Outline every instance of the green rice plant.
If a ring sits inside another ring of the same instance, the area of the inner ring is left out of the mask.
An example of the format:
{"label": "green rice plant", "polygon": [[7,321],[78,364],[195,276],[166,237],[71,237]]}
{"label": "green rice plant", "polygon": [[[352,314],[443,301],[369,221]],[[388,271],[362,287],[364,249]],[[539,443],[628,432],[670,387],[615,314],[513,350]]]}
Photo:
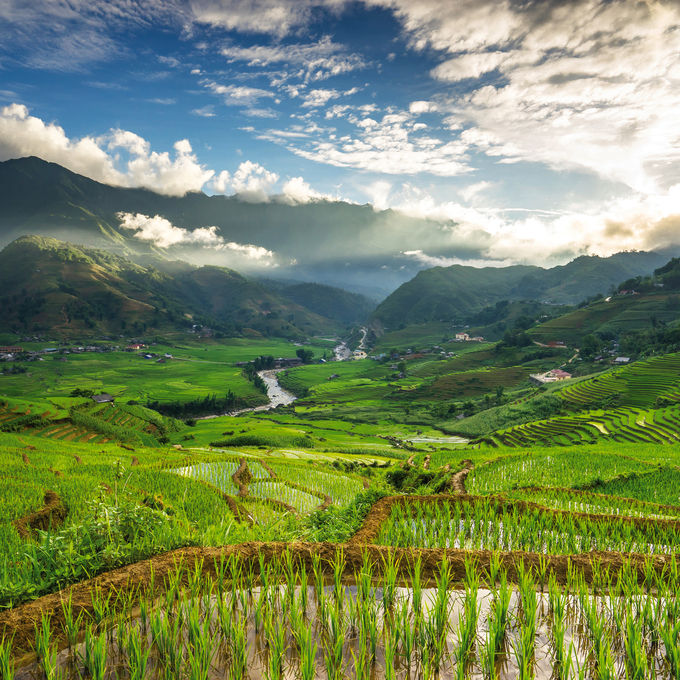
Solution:
{"label": "green rice plant", "polygon": [[327,642],[324,648],[324,658],[327,675],[329,680],[338,680],[342,677],[343,657],[344,637],[340,613],[335,607],[330,607],[328,613],[328,637]]}
{"label": "green rice plant", "polygon": [[96,636],[92,628],[89,624],[85,631],[84,648],[84,654],[80,654],[80,659],[84,667],[93,680],[104,680],[106,671],[107,657],[107,649],[106,634],[103,632]]}
{"label": "green rice plant", "polygon": [[0,678],[3,680],[14,680],[14,662],[12,652],[13,636],[0,639]]}
{"label": "green rice plant", "polygon": [[663,642],[665,658],[669,668],[671,676],[674,680],[680,680],[680,622],[675,623],[670,623],[666,626],[661,627],[659,633]]}
{"label": "green rice plant", "polygon": [[35,636],[35,650],[37,658],[40,663],[47,658],[50,652],[51,642],[52,637],[51,633],[50,616],[44,612],[41,612],[41,619],[40,626],[36,623],[34,623]]}
{"label": "green rice plant", "polygon": [[402,645],[402,652],[406,662],[406,669],[408,675],[410,671],[414,653],[416,640],[416,627],[411,620],[411,607],[407,599],[404,599],[399,614],[399,634]]}
{"label": "green rice plant", "polygon": [[396,584],[399,571],[399,560],[395,555],[394,551],[389,551],[386,559],[383,560],[383,573],[382,594],[383,616],[387,616],[396,602],[397,592],[397,588]]}
{"label": "green rice plant", "polygon": [[300,676],[301,680],[313,680],[316,676],[316,665],[315,661],[318,645],[313,642],[311,629],[304,626],[299,630],[300,648]]}
{"label": "green rice plant", "polygon": [[549,601],[550,609],[552,614],[551,623],[551,630],[553,641],[553,666],[555,675],[558,680],[566,680],[571,664],[571,648],[567,649],[565,646],[566,626],[566,599],[560,588],[557,584],[554,574],[552,574],[548,585]]}
{"label": "green rice plant", "polygon": [[133,634],[128,634],[124,641],[124,648],[128,661],[128,666],[129,680],[145,680],[151,649],[144,645],[140,636]]}
{"label": "green rice plant", "polygon": [[61,604],[64,617],[63,629],[66,637],[69,648],[73,649],[77,644],[79,633],[82,627],[85,610],[81,610],[78,616],[74,616],[72,601],[72,593],[69,592],[68,600],[62,600]]}
{"label": "green rice plant", "polygon": [[248,642],[247,622],[244,616],[233,626],[233,635],[230,640],[231,658],[231,669],[229,677],[235,680],[242,680],[247,677],[248,662],[250,646]]}
{"label": "green rice plant", "polygon": [[643,622],[633,615],[630,609],[628,609],[626,619],[626,633],[624,637],[624,643],[626,655],[625,661],[626,675],[627,680],[646,680],[647,676],[647,654],[644,648],[642,627]]}
{"label": "green rice plant", "polygon": [[265,677],[269,680],[279,680],[283,677],[286,646],[286,628],[284,624],[276,618],[272,609],[268,609],[265,619],[264,628],[268,647],[267,664],[265,671]]}

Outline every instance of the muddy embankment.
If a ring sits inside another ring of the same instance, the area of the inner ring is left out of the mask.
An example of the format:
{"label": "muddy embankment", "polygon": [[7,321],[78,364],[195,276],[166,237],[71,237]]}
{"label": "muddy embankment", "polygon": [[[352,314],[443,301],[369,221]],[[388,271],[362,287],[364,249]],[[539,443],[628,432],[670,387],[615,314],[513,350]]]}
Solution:
{"label": "muddy embankment", "polygon": [[[82,611],[91,615],[93,611],[92,595],[96,592],[114,604],[119,594],[154,587],[154,596],[160,596],[180,564],[185,567],[184,578],[200,564],[204,574],[216,575],[216,565],[234,555],[258,575],[261,555],[265,564],[289,550],[298,564],[312,577],[313,556],[318,555],[326,574],[331,578],[336,557],[340,551],[344,562],[344,576],[350,583],[360,570],[366,555],[375,564],[374,573],[379,577],[391,553],[398,562],[400,583],[408,584],[416,560],[420,559],[424,586],[433,587],[443,559],[449,563],[452,576],[451,587],[462,585],[465,576],[466,562],[473,560],[482,579],[489,569],[493,553],[489,551],[475,551],[432,549],[402,549],[371,545],[319,543],[257,543],[253,542],[219,548],[190,548],[173,551],[142,562],[112,571],[22,606],[0,613],[0,636],[11,638],[17,655],[30,652],[35,639],[35,625],[40,622],[42,614],[50,615],[53,631],[60,631],[64,623],[63,602],[70,601],[76,616]],[[518,583],[518,566],[533,567],[538,574],[543,559],[546,580],[553,573],[559,584],[566,584],[570,569],[580,571],[588,583],[593,581],[593,565],[596,570],[608,569],[613,577],[627,564],[637,570],[639,583],[645,583],[645,561],[651,559],[657,572],[661,573],[668,568],[671,557],[649,557],[616,553],[595,552],[569,556],[544,556],[534,553],[500,553],[500,566],[507,570],[509,582]]]}

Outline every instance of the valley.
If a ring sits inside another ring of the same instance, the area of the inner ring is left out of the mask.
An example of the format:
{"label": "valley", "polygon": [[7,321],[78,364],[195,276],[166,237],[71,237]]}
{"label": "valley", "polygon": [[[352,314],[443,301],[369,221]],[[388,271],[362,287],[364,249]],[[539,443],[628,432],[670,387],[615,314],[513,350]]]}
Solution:
{"label": "valley", "polygon": [[103,678],[116,666],[124,678],[300,677],[455,678],[645,677],[649,658],[662,678],[675,677],[680,489],[680,264],[651,253],[577,259],[562,268],[517,267],[490,271],[457,266],[426,269],[381,300],[331,286],[247,275],[225,267],[176,261],[160,250],[149,261],[43,236],[23,235],[0,251],[0,487],[0,677]]}

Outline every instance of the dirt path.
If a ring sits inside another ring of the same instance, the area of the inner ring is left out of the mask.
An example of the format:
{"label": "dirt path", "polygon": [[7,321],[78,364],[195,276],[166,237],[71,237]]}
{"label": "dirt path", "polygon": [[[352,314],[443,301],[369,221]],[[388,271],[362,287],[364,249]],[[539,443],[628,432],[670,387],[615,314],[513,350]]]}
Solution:
{"label": "dirt path", "polygon": [[470,472],[474,469],[474,463],[470,460],[462,460],[463,468],[458,473],[454,474],[450,481],[450,486],[453,493],[460,494],[467,494],[465,483],[465,481]]}

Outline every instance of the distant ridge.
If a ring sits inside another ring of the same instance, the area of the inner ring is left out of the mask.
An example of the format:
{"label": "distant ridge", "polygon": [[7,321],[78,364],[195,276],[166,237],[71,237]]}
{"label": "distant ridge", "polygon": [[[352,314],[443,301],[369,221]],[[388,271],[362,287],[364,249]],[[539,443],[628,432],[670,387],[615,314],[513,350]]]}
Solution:
{"label": "distant ridge", "polygon": [[567,304],[575,304],[588,297],[607,292],[612,287],[627,279],[653,274],[654,269],[666,263],[669,258],[668,252],[621,252],[606,258],[595,256],[581,256],[566,265],[545,269],[540,267],[519,265],[502,268],[479,268],[457,265],[445,268],[437,267],[419,272],[413,279],[403,284],[377,306],[369,320],[373,326],[394,329],[401,324],[418,324],[432,321],[460,319],[486,306],[505,299],[515,300],[530,299]]}

